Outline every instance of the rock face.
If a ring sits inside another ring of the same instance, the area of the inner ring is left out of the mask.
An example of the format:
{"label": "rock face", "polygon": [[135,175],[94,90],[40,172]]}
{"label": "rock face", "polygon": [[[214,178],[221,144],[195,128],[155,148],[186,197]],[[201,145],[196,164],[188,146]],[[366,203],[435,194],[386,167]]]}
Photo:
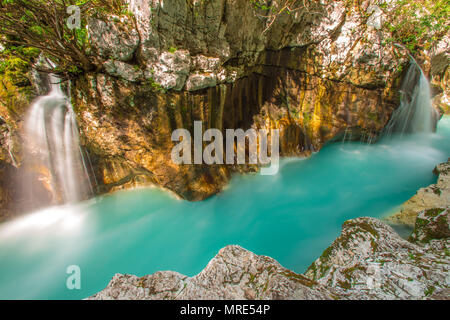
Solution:
{"label": "rock face", "polygon": [[432,213],[425,213],[422,221],[418,219],[410,242],[403,239],[388,225],[377,219],[365,217],[346,221],[341,234],[308,269],[304,275],[300,275],[286,269],[270,257],[258,256],[238,246],[226,246],[213,258],[202,272],[191,278],[169,271],[159,272],[139,278],[135,276],[116,274],[106,288],[88,299],[450,299],[449,214],[450,210],[439,210]]}
{"label": "rock face", "polygon": [[431,53],[430,66],[431,66],[430,71],[431,82],[433,86],[433,92],[435,95],[433,99],[433,106],[441,112],[441,113],[450,114],[450,50],[450,36],[446,35],[438,44],[435,50]]}
{"label": "rock face", "polygon": [[293,14],[282,13],[273,23],[262,17],[265,13],[252,2],[245,0],[177,1],[129,0],[129,9],[135,18],[113,17],[107,21],[89,20],[90,40],[103,68],[98,72],[85,75],[74,81],[72,95],[78,116],[83,142],[89,150],[96,168],[99,193],[133,185],[154,183],[171,190],[185,199],[200,200],[220,191],[227,183],[232,172],[255,171],[255,166],[215,165],[177,165],[171,162],[170,153],[174,145],[170,134],[177,128],[186,128],[193,134],[193,121],[203,121],[203,132],[210,128],[224,129],[280,129],[280,156],[306,156],[322,147],[327,142],[345,135],[354,139],[371,140],[382,130],[399,101],[397,90],[403,74],[398,67],[408,62],[400,48],[381,43],[389,36],[366,22],[368,10],[373,1],[363,1],[360,5],[348,7],[345,1],[306,1],[305,7]]}
{"label": "rock face", "polygon": [[296,274],[284,268],[272,258],[256,255],[238,246],[227,246],[219,251],[216,257],[211,260],[203,271],[191,278],[172,271],[157,272],[140,278],[135,276],[116,274],[107,287],[102,291],[89,298],[94,300],[125,299],[141,300],[154,299],[178,299],[182,300],[189,299],[331,299],[330,293],[324,288],[317,286],[313,289],[314,282],[301,275]]}
{"label": "rock face", "polygon": [[445,209],[443,208],[434,208],[420,212],[416,219],[416,227],[410,238],[411,241],[420,242],[428,242],[433,239],[445,239],[450,237],[450,208]]}
{"label": "rock face", "polygon": [[403,224],[410,226],[414,226],[417,215],[424,210],[427,210],[435,208],[450,208],[450,158],[446,163],[442,163],[435,168],[433,172],[437,175],[439,175],[437,183],[424,188],[419,189],[416,194],[409,200],[402,204],[400,211],[389,217],[386,220],[392,223]]}
{"label": "rock face", "polygon": [[[437,240],[431,240],[425,244],[418,242],[414,243],[403,239],[389,226],[375,218],[358,218],[344,223],[342,233],[324,253],[309,268],[305,275],[322,285],[333,289],[335,293],[342,299],[420,299],[429,297],[435,292],[446,291],[449,299],[448,291],[450,287],[450,257],[448,253],[450,242],[448,238]],[[428,235],[437,234],[426,231],[429,227],[419,223],[415,229],[414,234],[426,233]],[[444,219],[449,219],[448,212],[446,211]]]}

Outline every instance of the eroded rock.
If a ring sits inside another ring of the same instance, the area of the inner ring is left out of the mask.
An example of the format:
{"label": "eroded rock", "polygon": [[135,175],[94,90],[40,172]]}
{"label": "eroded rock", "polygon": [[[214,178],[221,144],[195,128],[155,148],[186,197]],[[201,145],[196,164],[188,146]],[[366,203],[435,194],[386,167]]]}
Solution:
{"label": "eroded rock", "polygon": [[106,288],[88,299],[288,299],[450,299],[450,265],[448,228],[449,210],[441,212],[426,223],[418,223],[415,230],[416,240],[425,234],[427,242],[411,242],[402,238],[389,226],[380,220],[366,217],[349,220],[344,223],[341,234],[308,269],[304,275],[297,274],[283,267],[272,258],[256,255],[238,246],[228,246],[220,250],[217,256],[212,259],[203,271],[191,278],[169,271],[159,272],[139,278],[135,276],[116,274]]}
{"label": "eroded rock", "polygon": [[324,253],[311,265],[306,273],[311,279],[328,288],[333,288],[334,292],[342,299],[419,299],[428,298],[436,290],[448,290],[450,286],[450,258],[448,254],[448,250],[450,243],[449,239],[434,240],[425,245],[415,244],[401,238],[391,227],[379,220],[372,218],[364,217],[344,222],[342,233]]}
{"label": "eroded rock", "polygon": [[139,35],[131,19],[126,16],[116,17],[112,16],[108,21],[90,18],[88,22],[89,28],[88,28],[90,43],[99,55],[106,60],[111,59],[123,61],[127,61],[133,58],[133,56],[139,45]]}
{"label": "eroded rock", "polygon": [[410,238],[411,241],[428,242],[433,239],[445,239],[450,237],[450,208],[434,208],[432,209],[428,209],[420,212],[416,219],[415,224],[415,228]]}
{"label": "eroded rock", "polygon": [[112,17],[106,21],[91,20],[89,28],[93,45],[103,60],[101,73],[87,74],[74,81],[72,93],[79,115],[81,137],[94,157],[105,158],[96,169],[98,181],[106,183],[113,174],[103,166],[110,160],[147,172],[151,180],[189,200],[200,200],[220,191],[227,183],[232,172],[246,172],[255,170],[247,166],[182,166],[171,163],[170,154],[173,144],[170,138],[172,131],[179,128],[192,129],[194,121],[203,121],[204,131],[210,128],[224,129],[280,129],[280,156],[307,156],[318,150],[326,143],[350,131],[353,140],[364,139],[374,141],[399,103],[398,89],[402,72],[397,68],[408,60],[406,52],[390,44],[381,45],[389,34],[365,23],[370,6],[375,1],[364,1],[348,8],[345,1],[309,1],[302,4],[306,7],[291,14],[281,13],[273,23],[261,16],[264,12],[248,0],[177,1],[129,0],[129,7],[136,24],[128,17]]}
{"label": "eroded rock", "polygon": [[413,197],[401,205],[401,209],[396,213],[385,219],[389,222],[399,224],[404,224],[414,228],[417,215],[422,211],[437,208],[450,208],[450,159],[445,163],[439,164],[433,171],[438,177],[437,183],[424,188],[419,189]]}
{"label": "eroded rock", "polygon": [[105,289],[89,298],[97,300],[124,299],[177,299],[181,300],[192,299],[224,299],[228,300],[247,299],[331,299],[332,295],[325,288],[318,286],[313,287],[315,283],[303,276],[284,268],[272,258],[256,255],[238,246],[223,247],[219,252],[198,275],[190,278],[175,272],[169,271],[158,272],[140,278],[135,276],[116,274]]}

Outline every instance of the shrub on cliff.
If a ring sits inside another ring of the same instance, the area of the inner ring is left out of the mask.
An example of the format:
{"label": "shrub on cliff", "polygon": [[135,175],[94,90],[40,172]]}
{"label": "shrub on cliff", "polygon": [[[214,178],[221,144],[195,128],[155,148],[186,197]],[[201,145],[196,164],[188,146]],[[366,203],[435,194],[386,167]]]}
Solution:
{"label": "shrub on cliff", "polygon": [[384,27],[390,31],[392,37],[389,41],[397,42],[403,44],[413,53],[418,51],[427,50],[434,46],[443,37],[450,31],[450,2],[447,0],[399,0],[395,1],[380,1],[379,6],[385,13],[388,18],[385,22]]}
{"label": "shrub on cliff", "polygon": [[[58,67],[38,67],[43,71],[56,73],[63,77],[67,77],[80,72],[94,70],[96,66],[95,61],[90,55],[86,24],[87,17],[95,15],[100,17],[111,14],[122,14],[126,7],[123,0],[1,0],[0,5],[0,13],[2,17],[0,21],[0,43],[10,52],[10,59],[3,58],[3,65],[10,66],[14,59],[20,59],[22,64],[30,63],[36,57],[25,54],[25,50],[32,48],[43,54],[54,62]],[[67,22],[75,16],[78,20],[75,27]]]}

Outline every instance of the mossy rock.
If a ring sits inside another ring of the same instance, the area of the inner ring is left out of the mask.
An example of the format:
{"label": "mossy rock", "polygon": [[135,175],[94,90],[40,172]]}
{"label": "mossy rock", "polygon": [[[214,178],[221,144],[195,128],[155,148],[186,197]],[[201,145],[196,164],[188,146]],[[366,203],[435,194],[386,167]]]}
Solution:
{"label": "mossy rock", "polygon": [[433,208],[420,212],[416,220],[415,228],[409,240],[415,242],[422,242],[426,243],[434,239],[445,239],[450,237],[450,208]]}

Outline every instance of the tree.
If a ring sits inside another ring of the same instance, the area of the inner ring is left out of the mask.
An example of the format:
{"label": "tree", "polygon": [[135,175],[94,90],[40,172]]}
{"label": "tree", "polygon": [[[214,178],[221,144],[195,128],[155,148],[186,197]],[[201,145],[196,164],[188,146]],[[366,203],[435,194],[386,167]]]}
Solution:
{"label": "tree", "polygon": [[[23,54],[23,48],[35,48],[55,63],[55,67],[37,67],[40,71],[56,73],[63,77],[69,77],[75,73],[82,71],[90,71],[96,69],[96,60],[89,55],[89,45],[87,37],[87,17],[94,15],[100,17],[106,13],[119,14],[124,10],[125,6],[123,0],[6,0],[0,0],[0,16],[0,41],[9,52],[25,61],[29,61],[30,57]],[[72,5],[76,5],[80,13],[80,21],[79,28],[73,28],[66,22],[72,13],[66,9]]]}
{"label": "tree", "polygon": [[303,0],[279,0],[275,1],[271,0],[250,0],[253,4],[255,8],[263,12],[263,14],[257,14],[257,16],[261,18],[266,19],[266,26],[262,33],[266,33],[278,18],[283,14],[304,14],[302,13],[322,15],[324,14],[315,10],[317,6],[317,1]]}

